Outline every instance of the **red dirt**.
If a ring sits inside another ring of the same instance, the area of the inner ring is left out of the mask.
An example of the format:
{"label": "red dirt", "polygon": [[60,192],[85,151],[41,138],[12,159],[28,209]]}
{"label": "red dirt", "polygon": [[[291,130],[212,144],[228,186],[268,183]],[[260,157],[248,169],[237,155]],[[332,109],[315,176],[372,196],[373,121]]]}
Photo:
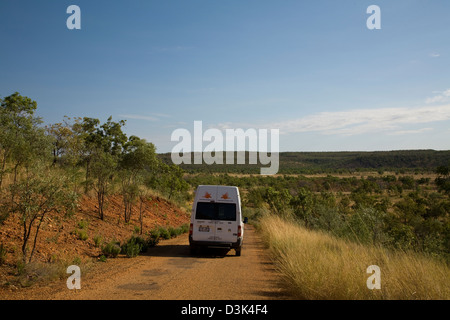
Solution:
{"label": "red dirt", "polygon": [[[64,261],[71,262],[76,258],[82,261],[97,259],[101,256],[101,249],[94,244],[94,237],[100,234],[104,243],[114,240],[122,242],[128,239],[133,233],[136,227],[140,228],[139,215],[139,202],[134,206],[131,220],[128,224],[124,224],[122,197],[118,195],[110,196],[105,213],[105,217],[103,221],[98,218],[96,197],[83,196],[79,203],[77,212],[71,217],[64,217],[64,213],[48,213],[42,225],[39,234],[35,252],[33,258],[33,262],[45,262]],[[17,215],[11,215],[0,227],[0,242],[6,250],[6,261],[0,268],[0,292],[14,282],[14,278],[17,273],[17,262],[20,261],[23,235],[23,228]],[[177,227],[189,222],[190,214],[177,206],[158,196],[152,196],[145,201],[143,207],[143,234],[158,226],[171,227]],[[88,240],[80,240],[75,231],[80,230],[79,221],[86,221]],[[33,232],[29,242],[35,237]]]}

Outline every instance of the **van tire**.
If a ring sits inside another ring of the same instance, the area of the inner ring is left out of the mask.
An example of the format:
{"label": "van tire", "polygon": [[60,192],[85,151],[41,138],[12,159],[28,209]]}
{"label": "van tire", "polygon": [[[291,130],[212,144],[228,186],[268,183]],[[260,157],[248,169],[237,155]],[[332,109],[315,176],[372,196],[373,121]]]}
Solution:
{"label": "van tire", "polygon": [[239,247],[235,249],[236,256],[241,256],[241,247]]}

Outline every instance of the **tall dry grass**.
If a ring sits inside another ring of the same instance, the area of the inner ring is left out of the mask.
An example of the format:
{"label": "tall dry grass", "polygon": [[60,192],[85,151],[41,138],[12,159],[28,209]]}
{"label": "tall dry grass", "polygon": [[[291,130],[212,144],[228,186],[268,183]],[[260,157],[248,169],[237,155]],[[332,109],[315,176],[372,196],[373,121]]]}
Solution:
{"label": "tall dry grass", "polygon": [[[372,246],[367,246],[337,238],[321,232],[307,230],[294,221],[272,215],[265,215],[260,222],[260,228],[264,239],[268,246],[277,267],[285,279],[295,297],[299,299],[317,299],[326,300],[330,299],[349,300],[389,299],[387,300],[419,299],[446,300],[450,299],[450,269],[446,264],[417,253],[394,251]],[[381,273],[381,289],[368,290],[367,279],[372,275],[366,272],[369,265],[376,265],[380,267]]]}

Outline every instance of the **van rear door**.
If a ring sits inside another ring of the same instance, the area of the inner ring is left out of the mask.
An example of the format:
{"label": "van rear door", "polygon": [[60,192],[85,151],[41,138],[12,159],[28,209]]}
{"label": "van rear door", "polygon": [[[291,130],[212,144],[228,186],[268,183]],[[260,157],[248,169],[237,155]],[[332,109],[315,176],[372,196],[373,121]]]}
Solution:
{"label": "van rear door", "polygon": [[215,217],[216,208],[214,202],[202,202],[198,201],[196,207],[195,214],[195,218],[193,224],[193,240],[198,241],[214,241],[215,239],[216,226]]}
{"label": "van rear door", "polygon": [[237,228],[236,215],[237,217],[236,208],[236,203],[217,203],[216,230],[215,238],[217,241],[230,242],[237,242]]}
{"label": "van rear door", "polygon": [[195,214],[193,222],[193,240],[198,241],[214,241],[215,237],[216,228],[215,219],[215,208],[214,203],[217,196],[217,187],[213,186],[202,186],[198,193],[196,206],[194,214]]}
{"label": "van rear door", "polygon": [[232,187],[228,187],[218,186],[217,191],[217,205],[216,228],[216,240],[220,241],[229,242],[236,242],[237,238],[239,215],[239,209],[238,204],[239,200],[236,188]]}

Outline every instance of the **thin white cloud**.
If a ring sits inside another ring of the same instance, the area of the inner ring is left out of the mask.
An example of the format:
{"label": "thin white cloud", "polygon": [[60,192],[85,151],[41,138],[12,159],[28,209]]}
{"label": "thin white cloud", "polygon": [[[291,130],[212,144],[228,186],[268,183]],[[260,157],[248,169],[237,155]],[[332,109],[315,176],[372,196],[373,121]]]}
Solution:
{"label": "thin white cloud", "polygon": [[438,94],[434,96],[426,99],[425,102],[425,103],[430,104],[437,103],[441,103],[445,102],[450,101],[450,89],[448,89],[442,92],[436,91],[432,92],[436,94]]}
{"label": "thin white cloud", "polygon": [[[326,135],[343,135],[348,136],[369,133],[384,132],[397,134],[420,133],[418,130],[410,130],[404,127],[410,125],[414,125],[450,120],[450,105],[443,105],[441,106],[429,106],[418,108],[391,108],[369,109],[358,109],[345,111],[327,112],[322,112],[295,119],[277,122],[268,123],[256,126],[250,124],[238,126],[244,128],[275,128],[280,130],[280,134],[298,133],[315,132]],[[232,125],[229,123],[222,123],[215,126],[218,128],[230,128],[230,126],[236,128],[236,124]],[[422,132],[428,131],[430,128],[418,129]]]}
{"label": "thin white cloud", "polygon": [[164,118],[168,118],[172,117],[172,115],[163,113],[151,113],[152,116]]}
{"label": "thin white cloud", "polygon": [[422,129],[412,130],[403,130],[395,131],[391,133],[388,134],[392,135],[402,135],[413,134],[417,134],[433,130],[433,128],[420,128]]}
{"label": "thin white cloud", "polygon": [[430,53],[430,57],[435,58],[441,57],[440,56],[440,54],[438,53]]}
{"label": "thin white cloud", "polygon": [[442,95],[436,95],[438,96],[431,97],[426,99],[425,102],[428,104],[437,103],[441,103],[445,101],[446,101],[446,97]]}
{"label": "thin white cloud", "polygon": [[380,131],[392,130],[407,124],[418,124],[446,120],[450,120],[450,105],[445,106],[414,108],[394,108],[372,109],[364,109],[336,112],[324,112],[298,119],[275,124],[274,125],[284,129],[289,132],[309,132],[314,131],[321,132],[325,134],[340,134],[349,135]]}
{"label": "thin white cloud", "polygon": [[152,116],[139,115],[135,114],[122,114],[118,116],[128,119],[146,120],[147,121],[159,121],[160,119],[156,117]]}

